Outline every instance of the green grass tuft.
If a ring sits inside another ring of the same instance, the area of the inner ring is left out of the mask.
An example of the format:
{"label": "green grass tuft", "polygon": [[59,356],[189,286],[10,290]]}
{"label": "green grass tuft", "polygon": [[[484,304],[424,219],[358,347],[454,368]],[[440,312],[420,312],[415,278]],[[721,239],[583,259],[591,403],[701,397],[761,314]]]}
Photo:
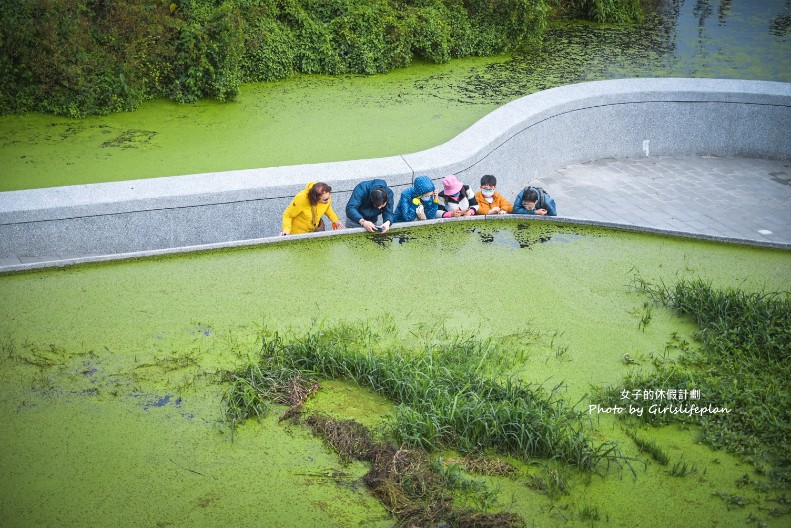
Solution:
{"label": "green grass tuft", "polygon": [[398,350],[385,345],[362,325],[357,329],[343,325],[336,328],[320,329],[287,340],[277,335],[264,337],[260,363],[241,373],[231,375],[232,385],[226,397],[226,417],[232,425],[251,417],[262,416],[284,378],[289,379],[298,374],[309,382],[324,379],[351,380],[385,396],[397,404],[390,426],[390,434],[396,443],[429,451],[451,449],[466,453],[478,453],[489,450],[527,460],[537,457],[562,461],[588,471],[602,472],[611,464],[628,463],[615,443],[596,445],[590,437],[590,423],[586,415],[541,387],[528,385],[507,374],[519,362],[519,355],[491,341],[457,336],[417,340],[417,346]]}
{"label": "green grass tuft", "polygon": [[632,430],[627,430],[626,433],[642,451],[648,453],[652,459],[662,465],[667,465],[669,462],[669,456],[662,448],[657,445],[655,440],[649,441],[640,437]]}
{"label": "green grass tuft", "polygon": [[702,343],[700,349],[695,349],[675,334],[666,348],[679,350],[681,356],[675,361],[656,361],[652,372],[635,371],[626,376],[623,385],[601,390],[600,398],[606,402],[617,403],[622,390],[633,388],[699,390],[700,398],[695,400],[658,402],[664,404],[710,406],[729,411],[698,416],[694,415],[646,412],[655,401],[643,401],[644,412],[638,419],[655,425],[676,422],[688,422],[701,425],[702,441],[715,448],[724,448],[759,466],[767,460],[772,467],[770,476],[776,484],[783,486],[791,482],[791,377],[791,292],[753,293],[732,289],[718,290],[702,280],[682,281],[671,287],[664,284],[656,286],[636,277],[632,282],[638,289],[648,293],[654,302],[670,307],[680,315],[692,318],[700,327],[695,337]]}

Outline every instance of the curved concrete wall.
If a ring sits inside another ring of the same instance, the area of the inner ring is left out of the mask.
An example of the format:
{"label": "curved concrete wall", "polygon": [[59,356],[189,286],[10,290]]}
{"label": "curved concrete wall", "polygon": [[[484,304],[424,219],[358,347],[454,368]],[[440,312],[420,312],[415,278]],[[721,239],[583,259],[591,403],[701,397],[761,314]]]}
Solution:
{"label": "curved concrete wall", "polygon": [[341,217],[352,188],[360,181],[376,177],[386,179],[397,192],[410,185],[414,176],[426,174],[436,179],[453,172],[476,188],[481,175],[489,173],[497,175],[499,190],[508,197],[529,181],[566,165],[613,157],[694,156],[750,157],[791,160],[791,83],[706,79],[626,79],[570,85],[533,94],[502,106],[447,143],[421,152],[386,158],[226,172],[0,193],[0,258],[35,256],[79,257],[192,246],[275,236],[280,231],[280,216],[292,197],[309,181],[325,181],[333,185],[335,210]]}

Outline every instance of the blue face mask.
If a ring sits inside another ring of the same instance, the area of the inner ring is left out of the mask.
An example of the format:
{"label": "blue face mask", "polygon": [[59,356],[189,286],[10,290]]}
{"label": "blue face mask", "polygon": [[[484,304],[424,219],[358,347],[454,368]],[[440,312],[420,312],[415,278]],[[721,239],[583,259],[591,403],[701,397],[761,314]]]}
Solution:
{"label": "blue face mask", "polygon": [[427,203],[431,201],[433,197],[434,196],[427,196],[429,197],[424,196],[420,198],[422,201]]}
{"label": "blue face mask", "polygon": [[483,189],[481,191],[484,197],[492,197],[495,191],[492,189],[489,190]]}

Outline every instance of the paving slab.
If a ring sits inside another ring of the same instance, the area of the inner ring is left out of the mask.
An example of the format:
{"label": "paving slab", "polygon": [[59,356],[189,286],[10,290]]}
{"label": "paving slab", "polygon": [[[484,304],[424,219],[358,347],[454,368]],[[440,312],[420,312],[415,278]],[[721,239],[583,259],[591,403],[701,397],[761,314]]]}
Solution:
{"label": "paving slab", "polygon": [[554,186],[562,188],[564,199],[558,206],[559,214],[588,219],[587,211],[592,208],[606,221],[682,230],[697,234],[735,238],[759,242],[769,241],[791,245],[791,162],[775,160],[702,156],[698,157],[659,157],[608,159],[567,166],[542,177],[550,194]]}

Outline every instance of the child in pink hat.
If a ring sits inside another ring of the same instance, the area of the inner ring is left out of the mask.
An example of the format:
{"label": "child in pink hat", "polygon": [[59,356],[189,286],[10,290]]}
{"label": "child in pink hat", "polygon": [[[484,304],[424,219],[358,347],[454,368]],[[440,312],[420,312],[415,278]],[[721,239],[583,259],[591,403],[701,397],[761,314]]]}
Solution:
{"label": "child in pink hat", "polygon": [[462,216],[472,216],[476,214],[479,206],[474,193],[468,186],[459,181],[455,175],[449,175],[442,180],[443,186],[443,190],[438,194],[439,202],[439,206],[436,215],[437,218],[448,218]]}

